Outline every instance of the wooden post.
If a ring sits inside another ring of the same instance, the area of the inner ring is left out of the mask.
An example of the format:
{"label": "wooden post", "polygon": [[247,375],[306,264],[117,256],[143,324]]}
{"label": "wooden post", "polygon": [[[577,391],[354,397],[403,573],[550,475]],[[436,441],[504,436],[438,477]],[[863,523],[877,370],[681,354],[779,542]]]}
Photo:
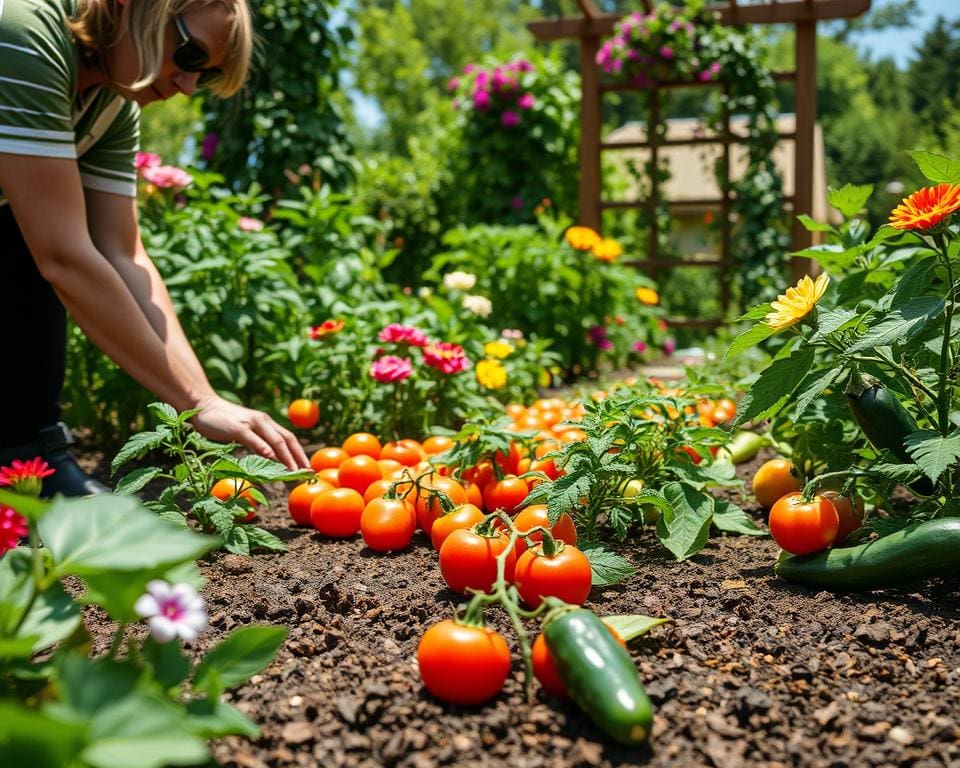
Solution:
{"label": "wooden post", "polygon": [[582,38],[580,52],[582,92],[580,115],[580,128],[581,132],[580,149],[579,223],[600,232],[602,223],[601,216],[601,92],[599,80],[599,67],[596,62],[596,57],[600,44],[600,39],[597,35]]}
{"label": "wooden post", "polygon": [[[816,21],[803,21],[796,24],[795,58],[796,62],[795,97],[796,127],[795,152],[795,184],[792,217],[792,248],[796,251],[812,246],[814,242],[813,237],[796,218],[800,214],[813,215],[813,195],[815,131],[817,98],[816,73]],[[790,264],[790,283],[795,283],[804,276],[811,273],[813,262],[808,258],[792,257]]]}

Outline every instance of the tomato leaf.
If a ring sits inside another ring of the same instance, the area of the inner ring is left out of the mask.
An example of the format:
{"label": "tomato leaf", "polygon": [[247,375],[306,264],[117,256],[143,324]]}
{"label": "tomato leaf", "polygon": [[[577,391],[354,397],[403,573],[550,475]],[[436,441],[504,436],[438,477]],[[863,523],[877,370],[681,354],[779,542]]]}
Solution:
{"label": "tomato leaf", "polygon": [[286,547],[282,540],[262,528],[249,526],[246,529],[249,542],[251,547],[259,547],[274,551],[286,551]]}
{"label": "tomato leaf", "polygon": [[643,615],[611,615],[600,617],[603,622],[615,630],[622,640],[627,643],[636,638],[646,634],[654,628],[673,620],[669,617],[651,617]]}
{"label": "tomato leaf", "polygon": [[872,327],[855,343],[846,352],[853,353],[904,342],[922,332],[928,323],[938,317],[944,311],[944,299],[936,297],[922,297],[909,300],[900,307],[889,312]]}
{"label": "tomato leaf", "polygon": [[907,450],[916,463],[930,479],[934,482],[949,468],[957,463],[960,458],[960,431],[955,431],[945,437],[935,431],[925,429],[913,433],[904,438]]}
{"label": "tomato leaf", "polygon": [[835,228],[829,224],[817,222],[809,216],[805,214],[799,214],[797,218],[806,230],[813,232],[834,232]]}
{"label": "tomato leaf", "polygon": [[679,560],[685,560],[698,552],[706,543],[709,533],[713,510],[713,497],[684,483],[673,482],[664,486],[663,493],[671,508],[664,511],[657,523],[657,535],[666,548]]}
{"label": "tomato leaf", "polygon": [[763,536],[768,535],[767,531],[763,530],[748,516],[746,512],[729,501],[717,499],[715,503],[712,521],[713,526],[722,531],[732,533],[747,535]]}
{"label": "tomato leaf", "polygon": [[121,495],[131,495],[136,493],[143,489],[147,484],[161,473],[162,469],[154,467],[141,467],[124,476],[117,484],[114,493]]}
{"label": "tomato leaf", "polygon": [[115,473],[122,465],[135,458],[139,458],[149,451],[160,447],[171,434],[170,428],[166,426],[161,426],[156,430],[137,433],[130,437],[114,458],[111,464],[111,474]]}
{"label": "tomato leaf", "polygon": [[737,413],[732,426],[737,427],[746,421],[766,418],[776,413],[805,376],[813,363],[815,355],[813,348],[804,346],[785,357],[775,359],[760,375],[739,403]]}
{"label": "tomato leaf", "polygon": [[582,550],[590,562],[592,573],[592,586],[606,586],[620,583],[636,573],[637,569],[623,557],[607,550],[600,546],[597,546]]}

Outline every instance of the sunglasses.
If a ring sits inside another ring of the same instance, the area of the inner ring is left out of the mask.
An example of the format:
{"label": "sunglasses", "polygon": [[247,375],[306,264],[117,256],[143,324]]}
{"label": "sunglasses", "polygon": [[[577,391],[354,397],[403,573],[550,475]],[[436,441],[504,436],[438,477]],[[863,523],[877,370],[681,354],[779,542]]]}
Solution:
{"label": "sunglasses", "polygon": [[199,72],[198,87],[204,87],[209,86],[224,74],[221,68],[205,66],[209,60],[209,54],[191,35],[182,17],[178,15],[174,17],[175,26],[180,40],[172,55],[173,61],[178,68],[185,72]]}

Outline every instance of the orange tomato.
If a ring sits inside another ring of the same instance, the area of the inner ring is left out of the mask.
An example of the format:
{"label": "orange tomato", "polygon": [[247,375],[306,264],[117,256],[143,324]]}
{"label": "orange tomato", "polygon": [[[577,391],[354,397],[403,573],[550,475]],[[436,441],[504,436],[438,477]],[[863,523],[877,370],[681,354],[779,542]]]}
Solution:
{"label": "orange tomato", "polygon": [[448,436],[437,435],[429,437],[423,442],[422,447],[423,451],[429,456],[436,455],[445,452],[454,446],[454,441]]}
{"label": "orange tomato", "polygon": [[372,481],[363,494],[365,502],[369,502],[375,498],[380,498],[390,490],[393,485],[393,480],[386,478]]}
{"label": "orange tomato", "polygon": [[334,487],[321,480],[315,479],[301,483],[293,488],[288,495],[288,511],[296,524],[305,526],[311,525],[310,510],[313,501],[319,493]]}
{"label": "orange tomato", "polygon": [[288,418],[294,427],[305,429],[311,429],[318,423],[320,414],[319,405],[314,400],[302,399],[296,399],[289,404],[287,411]]}
{"label": "orange tomato", "polygon": [[380,460],[392,460],[403,466],[414,466],[422,460],[422,452],[419,445],[413,445],[402,441],[400,442],[388,442],[383,445],[380,452]]}
{"label": "orange tomato", "polygon": [[350,488],[333,488],[321,492],[312,502],[310,511],[312,524],[319,532],[329,537],[344,538],[352,536],[360,530],[360,521],[365,504],[360,493]]}
{"label": "orange tomato", "polygon": [[452,478],[436,475],[424,479],[421,483],[420,490],[414,503],[416,511],[418,527],[430,537],[434,521],[444,513],[440,500],[436,494],[441,493],[446,495],[455,508],[467,503],[467,494],[463,487]]}
{"label": "orange tomato", "polygon": [[[518,530],[522,532],[537,527],[548,528],[554,538],[575,546],[578,538],[576,528],[573,520],[568,513],[563,513],[553,527],[549,526],[549,519],[547,506],[542,503],[525,507],[517,515],[514,522]],[[517,539],[515,546],[517,558],[528,548],[523,536]],[[541,543],[543,539],[542,533],[538,531],[527,536],[532,542]]]}
{"label": "orange tomato", "polygon": [[529,493],[529,487],[525,480],[512,475],[507,475],[501,480],[492,479],[483,490],[483,495],[486,509],[492,512],[501,509],[505,510],[510,516],[516,513],[520,505]]}
{"label": "orange tomato", "polygon": [[310,463],[312,468],[316,473],[326,469],[339,467],[349,456],[343,449],[333,446],[321,447],[310,456]]}
{"label": "orange tomato", "polygon": [[257,518],[255,510],[259,503],[251,492],[252,486],[248,481],[238,478],[222,478],[215,483],[211,490],[211,495],[223,501],[239,498],[242,506],[250,507],[242,522],[251,522]]}
{"label": "orange tomato", "polygon": [[415,532],[416,522],[414,510],[408,502],[397,499],[376,498],[365,505],[360,518],[360,531],[366,545],[371,549],[382,552],[400,550],[408,546]]}
{"label": "orange tomato", "polygon": [[317,478],[329,484],[333,487],[339,487],[339,469],[332,467],[330,468],[323,469],[317,472]]}
{"label": "orange tomato", "polygon": [[781,548],[793,555],[802,555],[814,553],[830,547],[835,540],[839,526],[839,517],[836,509],[830,500],[820,495],[814,496],[811,501],[803,501],[801,493],[795,492],[783,496],[775,502],[770,512],[768,523],[771,536]]}
{"label": "orange tomato", "polygon": [[780,458],[775,458],[767,461],[758,468],[752,480],[752,490],[760,505],[765,508],[770,508],[775,502],[786,494],[802,490],[803,486],[803,481],[797,468],[791,461]]}
{"label": "orange tomato", "polygon": [[363,432],[358,432],[352,434],[345,439],[342,445],[343,450],[350,456],[365,455],[375,459],[379,458],[381,450],[381,444],[378,438],[374,434]]}
{"label": "orange tomato", "polygon": [[403,469],[404,465],[394,459],[386,458],[381,458],[377,460],[380,467],[383,477],[388,477],[392,475],[396,472]]}
{"label": "orange tomato", "polygon": [[338,472],[339,487],[352,488],[362,495],[373,482],[382,479],[382,470],[376,459],[366,454],[358,454],[350,457],[340,465]]}
{"label": "orange tomato", "polygon": [[434,520],[430,534],[431,542],[438,553],[444,541],[454,530],[471,528],[483,520],[484,514],[482,510],[472,503],[466,503]]}

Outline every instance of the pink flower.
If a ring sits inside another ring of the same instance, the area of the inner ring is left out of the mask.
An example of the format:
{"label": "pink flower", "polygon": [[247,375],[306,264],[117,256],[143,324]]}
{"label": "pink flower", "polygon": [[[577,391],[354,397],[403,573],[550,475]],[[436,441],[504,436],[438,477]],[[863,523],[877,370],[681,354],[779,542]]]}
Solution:
{"label": "pink flower", "polygon": [[510,110],[505,110],[501,115],[501,122],[503,126],[508,128],[516,126],[520,123],[520,118],[517,112]]}
{"label": "pink flower", "polygon": [[9,550],[15,548],[21,539],[28,534],[28,528],[26,519],[11,508],[0,506],[0,557]]}
{"label": "pink flower", "polygon": [[162,189],[172,189],[177,190],[182,189],[192,184],[193,178],[189,173],[182,169],[175,166],[165,165],[148,167],[141,171],[141,176],[147,181]]}
{"label": "pink flower", "polygon": [[643,354],[646,351],[648,347],[645,341],[640,340],[635,342],[632,346],[633,351]]}
{"label": "pink flower", "polygon": [[523,93],[519,98],[517,102],[517,106],[521,109],[530,109],[534,106],[535,102],[535,96],[531,93]]}
{"label": "pink flower", "polygon": [[609,338],[605,338],[597,341],[597,348],[603,351],[608,351],[614,348],[613,342]]}
{"label": "pink flower", "polygon": [[490,74],[485,70],[479,70],[475,78],[475,83],[477,88],[481,89],[485,89],[487,85],[490,80]]}
{"label": "pink flower", "polygon": [[480,89],[474,92],[472,97],[474,108],[479,111],[484,111],[490,107],[490,93],[484,90]]}
{"label": "pink flower", "polygon": [[445,374],[455,374],[466,370],[471,366],[462,346],[447,342],[433,342],[424,347],[423,352],[424,361],[427,365],[440,371]]}
{"label": "pink flower", "polygon": [[162,162],[161,157],[157,154],[153,153],[137,152],[135,156],[135,169],[138,173],[148,168],[153,168],[159,166]]}
{"label": "pink flower", "polygon": [[457,90],[460,84],[460,80],[456,77],[451,77],[447,84],[448,90],[453,91]]}
{"label": "pink flower", "polygon": [[378,337],[380,341],[391,343],[404,344],[419,347],[424,347],[429,343],[426,334],[417,328],[412,326],[406,326],[398,324],[388,324],[380,333]]}
{"label": "pink flower", "polygon": [[662,345],[663,352],[668,356],[672,355],[676,348],[676,341],[672,338],[667,338]]}
{"label": "pink flower", "polygon": [[218,134],[214,132],[208,132],[203,138],[201,146],[201,156],[205,161],[210,162],[213,158],[220,141],[220,138]]}
{"label": "pink flower", "polygon": [[463,66],[462,72],[465,74],[470,74],[476,70],[476,65],[472,63],[469,63]]}
{"label": "pink flower", "polygon": [[391,355],[387,355],[374,361],[370,368],[370,376],[380,383],[390,383],[406,380],[412,373],[413,369],[412,364],[409,358],[402,358]]}
{"label": "pink flower", "polygon": [[240,217],[238,220],[237,225],[242,231],[251,232],[261,231],[264,227],[264,222],[256,218],[248,217]]}
{"label": "pink flower", "polygon": [[510,206],[514,211],[519,211],[523,209],[524,203],[523,198],[519,196],[516,196],[511,199]]}
{"label": "pink flower", "polygon": [[191,585],[184,583],[172,584],[162,580],[153,580],[147,583],[147,592],[136,601],[134,609],[140,616],[147,618],[152,636],[159,643],[166,643],[178,636],[185,641],[192,641],[206,628],[208,619],[203,600]]}
{"label": "pink flower", "polygon": [[13,460],[10,467],[4,466],[0,468],[0,486],[9,486],[16,492],[32,496],[39,496],[43,479],[55,473],[40,456],[23,462],[18,459]]}
{"label": "pink flower", "polygon": [[660,56],[665,60],[670,60],[674,58],[674,52],[672,48],[665,45],[660,48]]}

